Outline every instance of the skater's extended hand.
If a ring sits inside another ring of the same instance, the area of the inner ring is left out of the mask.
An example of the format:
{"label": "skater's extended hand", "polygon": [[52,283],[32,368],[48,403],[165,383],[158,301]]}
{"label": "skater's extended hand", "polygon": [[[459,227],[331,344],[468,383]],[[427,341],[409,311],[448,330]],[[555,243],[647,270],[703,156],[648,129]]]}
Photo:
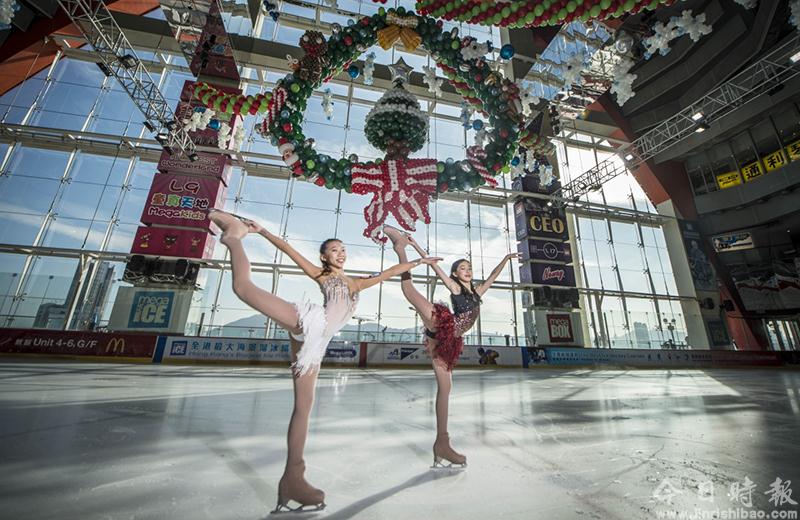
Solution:
{"label": "skater's extended hand", "polygon": [[521,259],[521,254],[517,252],[513,253],[510,253],[505,256],[504,259],[505,262],[515,259],[517,260]]}
{"label": "skater's extended hand", "polygon": [[249,234],[250,233],[260,233],[264,228],[259,224],[258,223],[248,219],[243,221],[247,225]]}
{"label": "skater's extended hand", "polygon": [[420,264],[433,265],[443,260],[443,258],[437,257],[427,257],[423,258],[420,258],[418,261]]}

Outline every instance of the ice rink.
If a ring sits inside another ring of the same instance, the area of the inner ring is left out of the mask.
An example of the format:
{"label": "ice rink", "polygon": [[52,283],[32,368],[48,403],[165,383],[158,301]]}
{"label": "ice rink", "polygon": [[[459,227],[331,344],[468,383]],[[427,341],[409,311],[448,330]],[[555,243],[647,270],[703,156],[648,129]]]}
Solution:
{"label": "ice rink", "polygon": [[271,515],[285,456],[285,432],[293,401],[289,369],[257,367],[224,367],[34,362],[2,358],[0,367],[0,519],[214,519],[313,518],[406,519],[605,519],[666,518],[669,512],[683,514],[739,508],[793,517],[800,501],[800,371],[778,369],[660,370],[456,369],[449,428],[454,447],[468,456],[466,471],[432,470],[435,383],[431,370],[322,369],[306,455],[308,481],[327,492],[327,509],[320,513]]}

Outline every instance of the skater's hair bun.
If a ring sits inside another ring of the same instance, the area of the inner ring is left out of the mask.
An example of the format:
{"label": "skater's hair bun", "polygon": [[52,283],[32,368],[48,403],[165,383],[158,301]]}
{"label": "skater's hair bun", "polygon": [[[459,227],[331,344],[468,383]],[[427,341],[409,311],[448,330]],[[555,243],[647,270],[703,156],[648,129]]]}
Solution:
{"label": "skater's hair bun", "polygon": [[[337,238],[329,238],[322,242],[320,246],[319,251],[320,255],[324,255],[329,245],[334,242],[341,242],[341,240]],[[332,273],[332,271],[327,261],[322,260],[322,271],[318,277],[326,276]]]}

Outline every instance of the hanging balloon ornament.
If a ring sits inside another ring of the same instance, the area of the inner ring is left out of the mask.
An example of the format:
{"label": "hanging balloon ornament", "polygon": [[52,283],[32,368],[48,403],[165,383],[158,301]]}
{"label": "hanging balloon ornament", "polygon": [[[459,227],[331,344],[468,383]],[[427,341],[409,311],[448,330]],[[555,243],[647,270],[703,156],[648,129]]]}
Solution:
{"label": "hanging balloon ornament", "polygon": [[202,107],[196,107],[189,118],[183,119],[182,122],[184,131],[189,132],[195,132],[207,128],[215,115],[215,111]]}
{"label": "hanging balloon ornament", "polygon": [[333,106],[332,93],[330,88],[326,88],[323,93],[322,102],[323,111],[326,117],[329,121],[333,119]]}
{"label": "hanging balloon ornament", "polygon": [[347,72],[351,79],[356,79],[360,74],[360,70],[356,64],[352,64],[347,68]]}
{"label": "hanging balloon ornament", "polygon": [[8,29],[16,13],[20,8],[19,4],[14,0],[0,0],[0,30]]}
{"label": "hanging balloon ornament", "polygon": [[217,138],[218,148],[223,149],[227,149],[228,142],[231,136],[231,128],[228,124],[224,122],[220,122],[219,127],[217,131]]}
{"label": "hanging balloon ornament", "polygon": [[524,118],[530,118],[533,114],[533,106],[540,104],[540,98],[534,93],[532,84],[529,83],[520,89],[520,99],[522,106],[522,113]]}
{"label": "hanging balloon ornament", "polygon": [[471,105],[464,101],[461,104],[461,111],[460,118],[463,127],[469,129],[472,125],[471,120],[474,110]]}
{"label": "hanging balloon ornament", "polygon": [[790,12],[791,10],[790,22],[798,29],[800,29],[800,0],[790,0]]}
{"label": "hanging balloon ornament", "polygon": [[240,150],[245,138],[245,132],[244,125],[240,123],[237,127],[233,137],[233,146],[234,150],[239,151]]}
{"label": "hanging balloon ornament", "polygon": [[501,48],[500,53],[500,57],[506,60],[512,59],[515,54],[515,50],[512,44],[504,44]]}
{"label": "hanging balloon ornament", "polygon": [[427,84],[428,88],[428,92],[434,94],[435,97],[442,96],[442,92],[441,87],[443,83],[444,79],[438,78],[436,76],[436,69],[432,67],[424,66],[422,68],[424,72],[423,81]]}
{"label": "hanging balloon ornament", "polygon": [[574,21],[604,20],[642,11],[655,9],[661,4],[670,5],[673,0],[513,0],[506,1],[488,0],[417,0],[416,8],[420,14],[447,20],[479,25],[515,28],[564,25]]}
{"label": "hanging balloon ornament", "polygon": [[363,75],[363,81],[364,85],[373,85],[374,80],[373,77],[375,65],[375,60],[376,56],[374,52],[370,52],[366,57],[364,66]]}
{"label": "hanging balloon ornament", "polygon": [[262,5],[264,11],[269,14],[269,15],[275,23],[279,19],[280,13],[279,13],[277,5],[267,0],[265,0]]}
{"label": "hanging balloon ornament", "polygon": [[[465,60],[461,53],[463,41],[450,31],[445,31],[436,19],[407,11],[401,7],[386,10],[381,7],[376,14],[360,18],[353,24],[337,30],[326,40],[314,31],[307,31],[300,40],[306,55],[298,61],[298,69],[278,81],[273,91],[262,98],[264,119],[257,127],[262,134],[273,139],[291,172],[328,189],[342,189],[348,192],[373,195],[364,213],[367,224],[365,235],[376,241],[386,241],[379,230],[386,218],[392,214],[402,228],[413,230],[417,221],[429,222],[428,209],[429,199],[442,192],[463,190],[483,185],[496,185],[495,176],[510,170],[510,162],[523,142],[527,148],[552,146],[524,124],[518,87],[492,70],[483,58]],[[422,47],[428,51],[445,77],[482,120],[488,137],[485,147],[469,147],[466,160],[408,159],[409,154],[422,148],[427,139],[428,120],[415,97],[403,88],[411,68],[401,62],[393,66],[393,83],[367,117],[365,132],[370,143],[387,154],[382,160],[361,162],[356,158],[336,159],[321,155],[309,144],[301,126],[309,97],[327,80],[343,72],[367,49],[377,43],[386,50],[399,42],[409,51]],[[244,100],[235,96],[223,106],[239,106]],[[205,94],[207,100],[212,102],[212,95]]]}

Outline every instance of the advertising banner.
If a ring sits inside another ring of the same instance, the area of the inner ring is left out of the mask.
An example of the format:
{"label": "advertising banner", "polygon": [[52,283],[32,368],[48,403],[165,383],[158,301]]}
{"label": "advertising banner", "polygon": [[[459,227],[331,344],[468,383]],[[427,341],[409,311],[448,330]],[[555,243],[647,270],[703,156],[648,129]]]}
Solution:
{"label": "advertising banner", "polygon": [[727,252],[741,250],[745,250],[754,248],[753,238],[751,232],[741,232],[737,233],[719,235],[712,237],[712,243],[713,247],[716,252]]}
{"label": "advertising banner", "polygon": [[[252,363],[271,362],[290,363],[290,344],[288,340],[272,339],[193,337],[169,336],[160,341],[154,357],[155,362],[205,361],[216,362],[248,362]],[[328,345],[323,362],[356,367],[359,362],[360,343],[355,342],[332,342]]]}
{"label": "advertising banner", "polygon": [[688,259],[690,271],[694,285],[697,290],[710,291],[717,291],[716,276],[709,260],[703,248],[703,241],[694,221],[678,220],[679,223]]}
{"label": "advertising banner", "polygon": [[[418,365],[431,366],[431,360],[422,344],[405,343],[401,344],[383,343],[367,343],[367,366],[390,365]],[[458,361],[458,366],[499,366],[522,367],[522,349],[517,347],[495,346],[486,346],[466,345]]]}
{"label": "advertising banner", "polygon": [[553,286],[572,287],[576,285],[574,268],[572,266],[547,262],[521,262],[519,267],[520,271],[520,282],[526,284],[549,285]]}
{"label": "advertising banner", "polygon": [[637,349],[604,349],[551,347],[547,349],[547,364],[552,365],[593,365],[598,364],[640,366],[779,366],[782,362],[777,352],[736,351],[704,350],[686,350],[682,351]]}
{"label": "advertising banner", "polygon": [[755,161],[746,165],[742,166],[741,170],[743,178],[747,182],[751,181],[756,178],[764,174],[759,161]]}
{"label": "advertising banner", "polygon": [[159,173],[154,176],[148,197],[141,218],[141,223],[207,229],[212,225],[208,217],[208,208],[222,207],[227,189],[223,183],[218,179],[207,177],[196,177]]}
{"label": "advertising banner", "polygon": [[537,238],[554,239],[562,241],[568,241],[568,234],[565,213],[563,209],[552,207],[547,207],[545,203],[529,199],[525,199],[515,202],[514,211],[517,241],[526,238]]}
{"label": "advertising banner", "polygon": [[568,242],[562,242],[554,240],[534,239],[524,239],[518,242],[518,250],[521,254],[524,261],[533,260],[538,260],[563,263],[567,264],[572,263],[572,256],[570,246]]}
{"label": "advertising banner", "polygon": [[720,189],[724,189],[739,185],[741,184],[741,177],[738,171],[734,171],[717,175],[716,179]]}
{"label": "advertising banner", "polygon": [[109,330],[122,331],[137,331],[171,333],[184,333],[191,312],[197,313],[197,308],[192,309],[192,299],[194,291],[192,288],[174,288],[119,287],[108,325]]}
{"label": "advertising banner", "polygon": [[794,142],[786,146],[786,147],[790,160],[795,161],[800,160],[800,139]]}
{"label": "advertising banner", "polygon": [[203,152],[197,152],[197,161],[190,161],[185,155],[176,153],[172,156],[165,151],[161,155],[157,167],[159,171],[177,174],[185,174],[218,178],[227,185],[230,179],[231,171],[231,160],[227,155],[223,154]]}
{"label": "advertising banner", "polygon": [[212,257],[216,241],[208,232],[200,230],[165,228],[153,226],[140,226],[137,230],[131,249],[132,254],[152,255],[154,256],[205,259]]}
{"label": "advertising banner", "polygon": [[65,331],[26,329],[0,329],[0,353],[13,353],[57,355],[93,356],[139,358],[152,358],[156,343],[157,336],[152,334],[106,333],[83,331]]}
{"label": "advertising banner", "polygon": [[771,262],[732,268],[731,275],[746,309],[752,311],[777,310],[794,310],[800,307],[800,276],[794,263],[775,260]]}
{"label": "advertising banner", "polygon": [[534,315],[537,346],[544,346],[552,345],[557,346],[583,346],[583,341],[580,312],[555,312],[548,310],[535,310]]}
{"label": "advertising banner", "polygon": [[777,151],[763,157],[763,161],[766,168],[767,172],[770,172],[780,168],[786,165],[787,161],[781,149]]}

